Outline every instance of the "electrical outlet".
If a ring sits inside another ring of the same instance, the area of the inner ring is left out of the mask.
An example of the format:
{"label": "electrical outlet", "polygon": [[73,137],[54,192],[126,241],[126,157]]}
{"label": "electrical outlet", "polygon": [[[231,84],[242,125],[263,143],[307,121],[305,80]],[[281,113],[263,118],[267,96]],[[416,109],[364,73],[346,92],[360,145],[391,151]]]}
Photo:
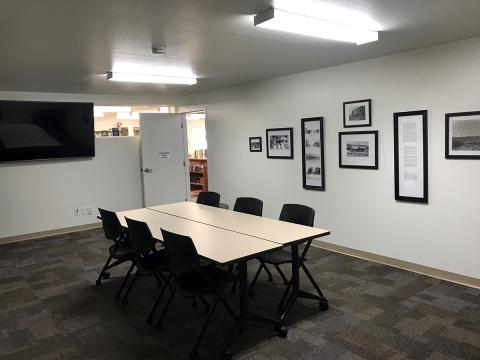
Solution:
{"label": "electrical outlet", "polygon": [[86,215],[87,213],[87,208],[86,207],[82,207],[81,209],[81,213],[82,215]]}
{"label": "electrical outlet", "polygon": [[80,215],[79,206],[75,206],[77,207],[74,207],[74,216],[78,216]]}
{"label": "electrical outlet", "polygon": [[91,215],[93,212],[93,208],[91,207],[87,207],[87,215]]}

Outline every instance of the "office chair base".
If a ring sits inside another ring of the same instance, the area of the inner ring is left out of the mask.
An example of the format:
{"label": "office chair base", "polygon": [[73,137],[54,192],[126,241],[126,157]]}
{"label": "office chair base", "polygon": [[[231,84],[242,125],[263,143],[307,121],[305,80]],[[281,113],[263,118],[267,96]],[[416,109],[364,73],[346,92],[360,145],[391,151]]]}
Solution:
{"label": "office chair base", "polygon": [[284,326],[280,326],[276,325],[275,328],[276,332],[277,331],[280,338],[286,338],[288,334],[288,329]]}
{"label": "office chair base", "polygon": [[102,278],[106,280],[110,278],[110,273],[106,272],[104,272],[102,276]]}
{"label": "office chair base", "polygon": [[229,352],[225,350],[222,350],[221,355],[221,360],[232,360],[233,358],[232,354]]}
{"label": "office chair base", "polygon": [[97,286],[95,287],[100,287],[101,285],[101,281],[100,280],[96,280],[95,285]]}
{"label": "office chair base", "polygon": [[323,301],[319,303],[319,309],[320,311],[324,311],[328,310],[329,306],[329,305],[328,301]]}

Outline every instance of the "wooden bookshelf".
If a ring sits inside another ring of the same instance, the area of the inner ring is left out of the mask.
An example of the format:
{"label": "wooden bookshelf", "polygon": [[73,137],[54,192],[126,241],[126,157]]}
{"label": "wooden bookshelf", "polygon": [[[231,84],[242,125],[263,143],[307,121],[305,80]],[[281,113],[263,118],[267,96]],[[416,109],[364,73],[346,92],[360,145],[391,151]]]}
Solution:
{"label": "wooden bookshelf", "polygon": [[203,191],[208,191],[208,172],[207,159],[201,158],[189,158],[190,182],[190,188],[193,194]]}

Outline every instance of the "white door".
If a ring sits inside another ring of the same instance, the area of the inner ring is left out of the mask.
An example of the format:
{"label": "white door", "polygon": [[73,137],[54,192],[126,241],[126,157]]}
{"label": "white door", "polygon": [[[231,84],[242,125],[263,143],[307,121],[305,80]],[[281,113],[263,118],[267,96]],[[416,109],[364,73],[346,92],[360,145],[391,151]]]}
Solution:
{"label": "white door", "polygon": [[185,118],[185,114],[172,114],[146,113],[140,115],[141,141],[144,200],[145,206],[152,206],[182,201],[185,201],[190,198],[189,191],[189,174],[187,171],[188,161],[188,155],[186,133]]}

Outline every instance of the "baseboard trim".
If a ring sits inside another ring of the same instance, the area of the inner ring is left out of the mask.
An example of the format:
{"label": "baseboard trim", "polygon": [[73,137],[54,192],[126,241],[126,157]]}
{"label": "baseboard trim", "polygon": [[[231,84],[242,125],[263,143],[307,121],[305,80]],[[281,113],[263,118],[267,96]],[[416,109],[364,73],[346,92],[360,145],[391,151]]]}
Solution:
{"label": "baseboard trim", "polygon": [[23,241],[35,239],[42,238],[50,236],[59,235],[68,233],[81,231],[94,229],[101,228],[101,221],[96,223],[88,224],[76,226],[57,229],[38,232],[8,237],[0,238],[0,244],[4,244]]}
{"label": "baseboard trim", "polygon": [[475,288],[480,288],[480,279],[459,274],[422,265],[417,264],[410,262],[363,251],[325,242],[320,240],[315,240],[312,244],[312,246],[323,249],[371,261],[403,269],[447,281]]}

